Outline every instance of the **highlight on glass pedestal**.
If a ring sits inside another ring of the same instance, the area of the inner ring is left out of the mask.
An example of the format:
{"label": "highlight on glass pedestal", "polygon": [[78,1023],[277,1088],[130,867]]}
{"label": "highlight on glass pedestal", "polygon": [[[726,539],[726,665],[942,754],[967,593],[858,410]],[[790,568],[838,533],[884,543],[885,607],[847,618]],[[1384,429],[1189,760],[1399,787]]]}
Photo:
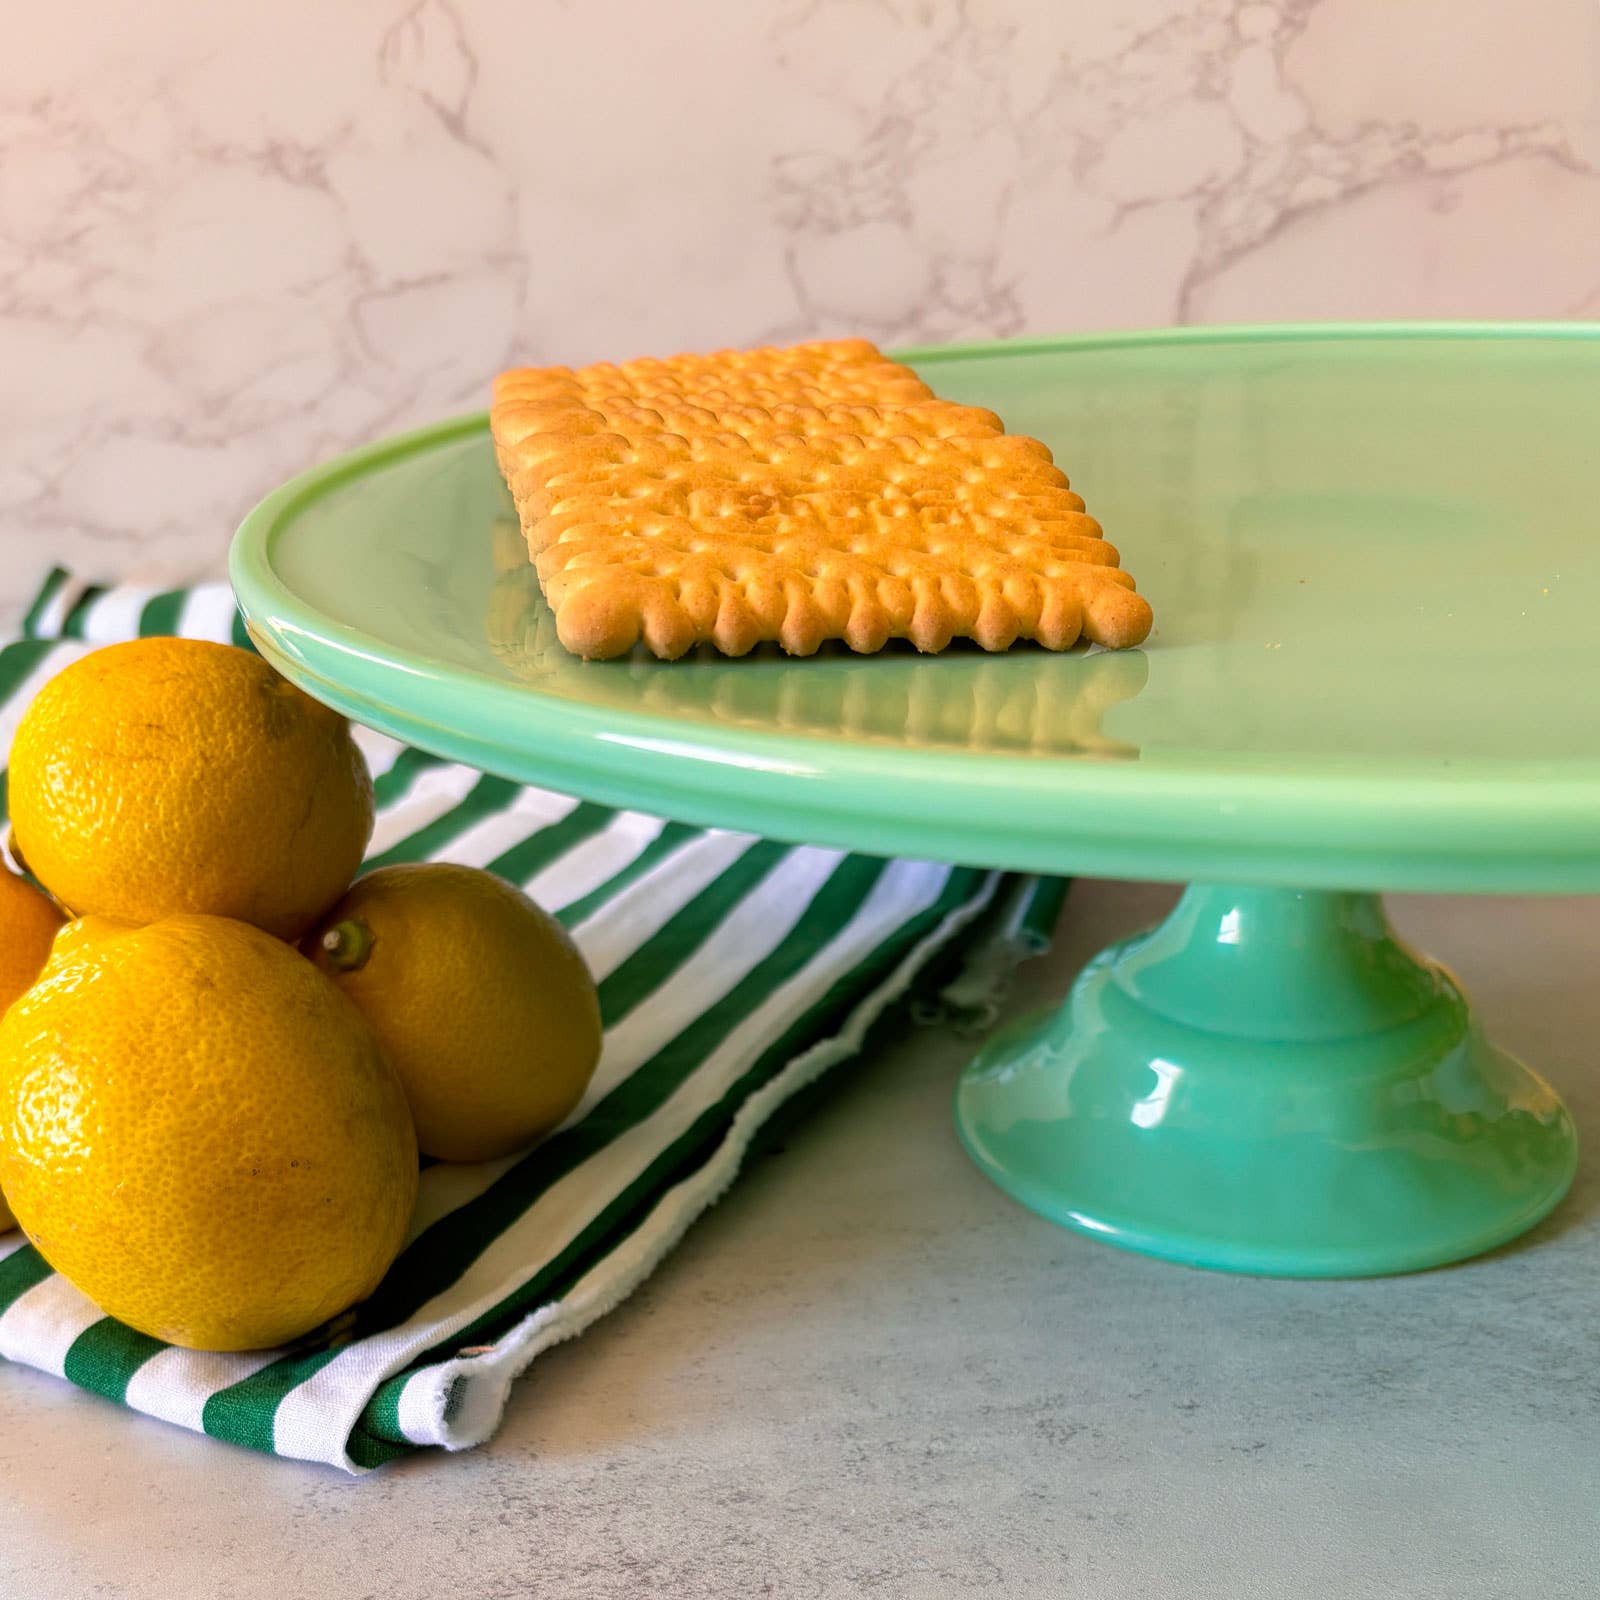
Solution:
{"label": "highlight on glass pedestal", "polygon": [[1273,1275],[1348,1276],[1407,1271],[1469,1257],[1519,1235],[1547,1214],[1569,1188],[1577,1162],[1576,1132],[1564,1105],[1542,1079],[1483,1037],[1456,982],[1396,939],[1376,895],[1192,886],[1161,926],[1109,949],[1089,964],[1059,1012],[1021,1022],[993,1040],[962,1077],[956,1100],[957,1127],[973,1159],[1007,1192],[1054,1220],[1117,1245],[1194,1265]]}

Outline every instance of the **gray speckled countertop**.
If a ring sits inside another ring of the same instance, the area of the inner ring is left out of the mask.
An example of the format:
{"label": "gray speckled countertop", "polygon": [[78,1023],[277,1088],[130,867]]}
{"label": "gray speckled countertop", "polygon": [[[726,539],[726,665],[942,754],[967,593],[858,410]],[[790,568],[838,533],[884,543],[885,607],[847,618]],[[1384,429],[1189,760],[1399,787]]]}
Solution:
{"label": "gray speckled countertop", "polygon": [[[471,1455],[418,1457],[359,1481],[199,1440],[22,1369],[0,1368],[0,1596],[236,1600],[258,1596],[504,1597],[1081,1596],[1095,1600],[1403,1596],[1408,1600],[1591,1596],[1600,1591],[1595,1532],[1600,1481],[1600,1196],[1588,1160],[1569,1199],[1528,1241],[1467,1266],[1403,1279],[1315,1284],[1219,1277],[1131,1257],[1054,1229],[989,1188],[955,1146],[948,1094],[968,1044],[920,1034],[841,1077],[834,1097],[752,1170],[632,1301],[522,1381],[498,1439]],[[1600,916],[1592,900],[1406,900],[1393,906],[1402,929],[1459,971],[1494,1034],[1557,1082],[1591,1138],[1600,1130]],[[1057,952],[1024,971],[1016,1006],[1056,992],[1092,949],[1163,910],[1169,890],[1089,883],[1076,889]]]}

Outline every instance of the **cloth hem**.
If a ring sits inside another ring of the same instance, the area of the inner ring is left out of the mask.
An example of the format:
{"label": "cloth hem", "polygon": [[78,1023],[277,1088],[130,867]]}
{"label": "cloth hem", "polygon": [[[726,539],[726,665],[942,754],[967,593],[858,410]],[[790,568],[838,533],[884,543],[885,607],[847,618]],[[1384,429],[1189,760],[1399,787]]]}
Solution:
{"label": "cloth hem", "polygon": [[[484,1355],[457,1358],[420,1370],[407,1384],[398,1406],[401,1431],[415,1444],[460,1451],[485,1442],[499,1426],[513,1383],[545,1349],[576,1336],[627,1298],[674,1248],[696,1219],[725,1194],[737,1177],[756,1132],[788,1100],[834,1066],[858,1052],[872,1024],[911,988],[930,956],[992,905],[1002,876],[995,873],[980,896],[953,911],[907,954],[895,971],[857,1005],[838,1032],[806,1048],[742,1104],[714,1155],[696,1172],[663,1194],[639,1229],[558,1304],[536,1310]],[[1027,950],[1015,939],[1001,941],[1021,959]]]}

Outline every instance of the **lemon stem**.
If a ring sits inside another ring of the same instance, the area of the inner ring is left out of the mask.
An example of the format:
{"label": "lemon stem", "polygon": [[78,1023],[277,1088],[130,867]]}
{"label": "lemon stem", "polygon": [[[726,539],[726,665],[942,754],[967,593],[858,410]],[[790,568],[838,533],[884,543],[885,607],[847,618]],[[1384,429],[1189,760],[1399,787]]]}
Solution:
{"label": "lemon stem", "polygon": [[356,971],[364,966],[369,957],[375,941],[370,928],[362,919],[348,918],[335,923],[321,935],[320,946],[328,965],[340,972]]}

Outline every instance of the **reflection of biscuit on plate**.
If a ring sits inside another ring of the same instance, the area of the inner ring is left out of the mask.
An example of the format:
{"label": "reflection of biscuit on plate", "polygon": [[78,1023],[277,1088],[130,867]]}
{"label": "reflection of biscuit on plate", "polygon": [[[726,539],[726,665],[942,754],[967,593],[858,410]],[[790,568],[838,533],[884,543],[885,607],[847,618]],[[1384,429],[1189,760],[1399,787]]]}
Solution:
{"label": "reflection of biscuit on plate", "polygon": [[[557,695],[598,693],[603,702],[670,717],[708,716],[720,724],[896,745],[1127,761],[1139,759],[1139,748],[1107,732],[1106,720],[1117,707],[1141,693],[1148,680],[1148,664],[1142,651],[1085,651],[1032,659],[952,647],[937,670],[907,651],[891,649],[870,660],[828,645],[816,657],[817,671],[777,671],[776,647],[768,644],[741,661],[720,659],[708,643],[684,659],[679,670],[663,671],[649,658],[612,661],[595,681],[558,639],[554,617],[540,591],[536,572],[522,553],[517,567],[501,572],[491,588],[485,619],[487,642],[511,677]],[[511,519],[520,552],[522,536]]]}
{"label": "reflection of biscuit on plate", "polygon": [[1138,644],[1150,629],[1151,611],[1042,442],[1006,433],[994,413],[940,400],[914,374],[861,340],[502,374],[496,381],[491,421],[496,451],[563,645],[590,659],[623,655],[637,643],[670,660],[702,641],[735,656],[768,639],[804,656],[830,638],[867,653],[898,637],[935,652],[957,636],[998,651],[1023,638],[1060,650],[1084,636],[1110,648]]}

